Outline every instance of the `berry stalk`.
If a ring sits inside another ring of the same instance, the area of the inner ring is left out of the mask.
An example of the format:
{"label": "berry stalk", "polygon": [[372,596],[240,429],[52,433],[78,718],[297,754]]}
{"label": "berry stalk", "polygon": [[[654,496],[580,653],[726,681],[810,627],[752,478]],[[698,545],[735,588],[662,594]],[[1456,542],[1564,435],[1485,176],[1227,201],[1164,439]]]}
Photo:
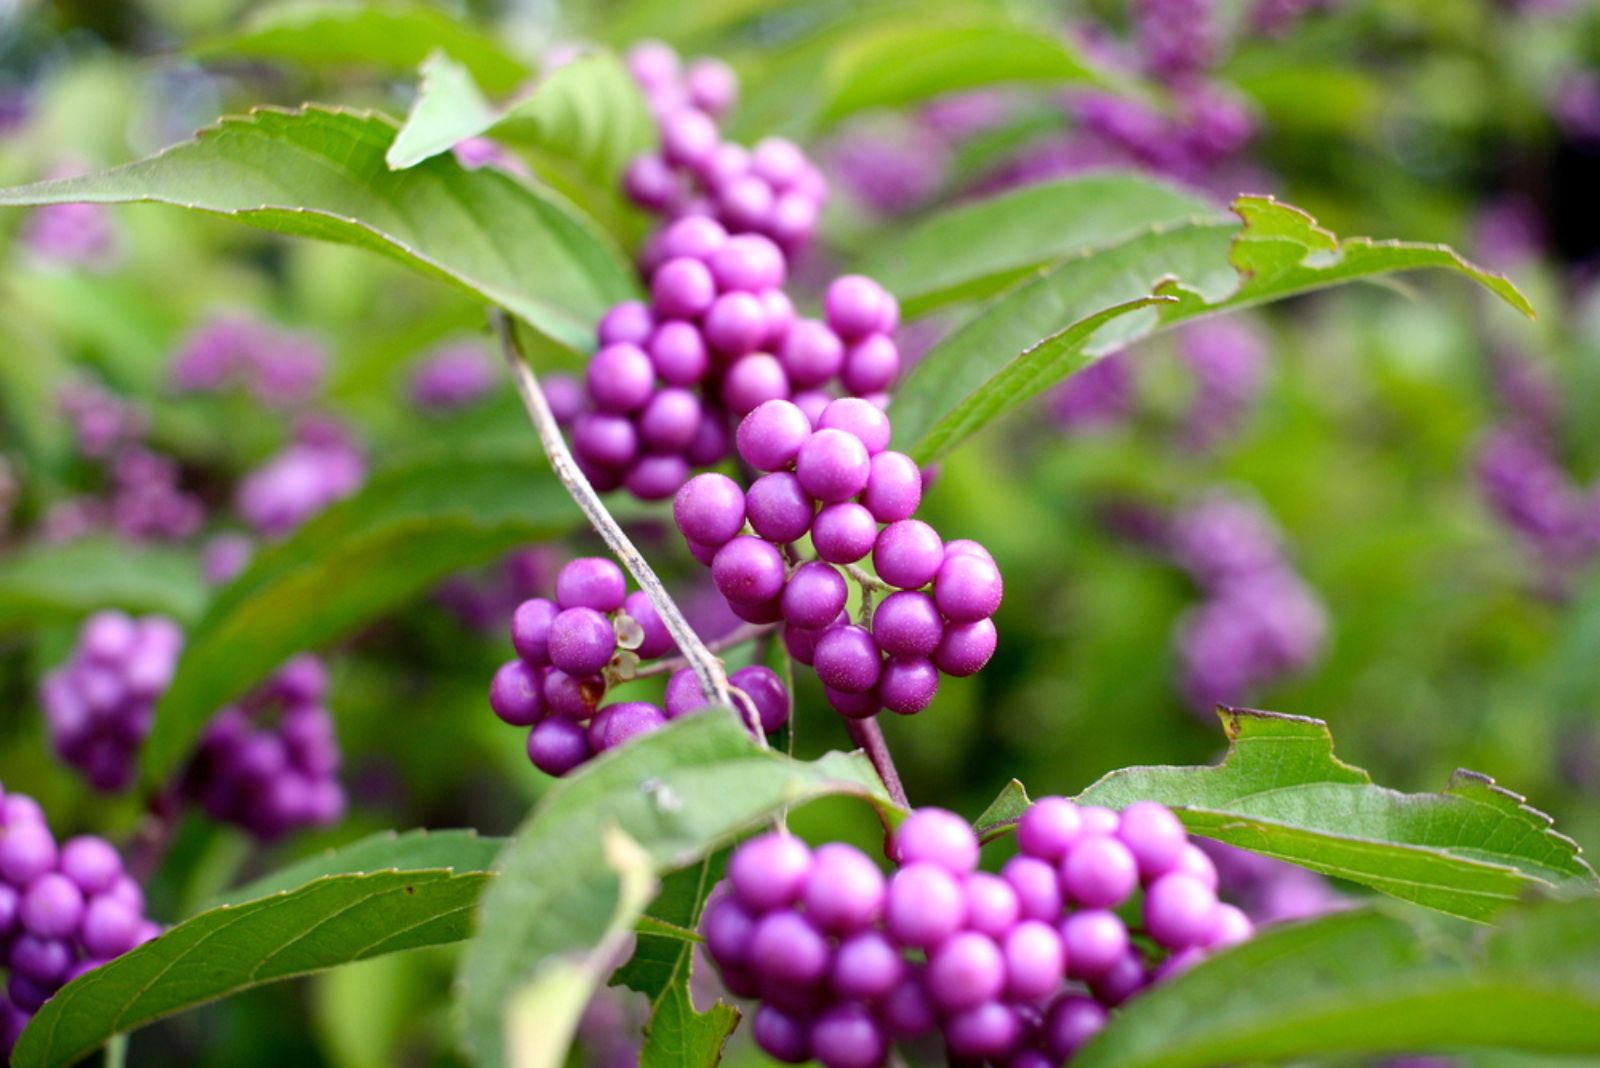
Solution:
{"label": "berry stalk", "polygon": [[738,710],[762,747],[767,747],[756,710],[748,701],[735,704],[721,661],[709,650],[689,624],[651,567],[608,511],[568,450],[556,419],[533,370],[523,357],[508,315],[497,308],[490,313],[513,380],[555,474],[609,548],[624,565],[655,608],[695,676],[706,699]]}

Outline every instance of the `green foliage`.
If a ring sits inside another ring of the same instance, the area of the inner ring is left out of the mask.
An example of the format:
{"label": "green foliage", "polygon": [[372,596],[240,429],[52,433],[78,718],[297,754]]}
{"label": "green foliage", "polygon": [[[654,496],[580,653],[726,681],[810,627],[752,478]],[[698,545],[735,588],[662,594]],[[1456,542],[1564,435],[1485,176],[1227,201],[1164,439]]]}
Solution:
{"label": "green foliage", "polygon": [[1531,891],[1573,885],[1596,887],[1596,877],[1575,843],[1550,829],[1552,820],[1485,776],[1460,771],[1440,794],[1407,794],[1376,786],[1366,772],[1337,760],[1327,725],[1314,719],[1231,709],[1221,713],[1231,742],[1227,758],[1214,768],[1127,768],[1111,773],[1079,794],[1079,802],[1121,808],[1136,800],[1154,800],[1176,808],[1186,827],[1195,833],[1371,887],[1385,893],[1458,916],[1485,921]]}
{"label": "green foliage", "polygon": [[[1217,311],[1269,302],[1327,286],[1409,270],[1443,267],[1472,278],[1530,317],[1533,309],[1507,278],[1484,271],[1443,246],[1354,238],[1341,241],[1300,210],[1266,197],[1241,197],[1232,205],[1243,225],[1204,220],[1151,227],[1133,236],[1065,257],[999,296],[929,352],[899,387],[891,407],[897,446],[924,461],[935,459],[994,419],[1096,359],[1154,332]],[[1163,308],[1140,309],[1135,302],[1153,297],[1174,299]],[[1062,336],[1060,344],[1041,345],[1038,338]],[[1119,311],[1115,322],[1105,322],[1113,306]]]}
{"label": "green foliage", "polygon": [[397,869],[415,849],[416,837],[395,838],[389,855],[366,844],[354,848],[359,865],[392,869],[369,872],[342,870],[336,853],[324,863],[328,871],[290,889],[271,890],[278,880],[263,885],[267,895],[210,909],[180,923],[153,940],[67,985],[35,1015],[14,1051],[11,1063],[18,1066],[52,1066],[72,1063],[113,1037],[167,1016],[252,987],[398,951],[457,941],[469,934],[473,906],[491,875],[479,866],[485,859],[484,842],[466,835],[436,842],[429,848],[429,867]]}
{"label": "green foliage", "polygon": [[257,109],[249,117],[225,119],[190,141],[143,160],[90,176],[47,181],[0,191],[0,204],[157,202],[230,217],[262,229],[355,245],[382,253],[428,275],[450,281],[489,302],[503,306],[550,336],[581,348],[588,343],[595,320],[610,305],[632,294],[631,274],[617,249],[594,225],[557,197],[490,168],[468,172],[452,159],[436,158],[404,171],[391,171],[383,158],[396,132],[391,120],[376,114],[308,106],[292,111]]}
{"label": "green foliage", "polygon": [[1495,931],[1437,927],[1394,909],[1359,909],[1274,928],[1131,1000],[1072,1061],[1077,1068],[1192,1068],[1225,1063],[1273,1062],[1315,1054],[1394,1053],[1489,1047],[1557,1054],[1600,1054],[1600,899],[1591,897],[1565,902],[1546,901],[1514,909]]}
{"label": "green foliage", "polygon": [[428,4],[409,0],[385,0],[381,3],[351,3],[346,0],[288,0],[259,8],[239,30],[196,43],[193,51],[203,58],[235,58],[277,60],[309,67],[334,69],[356,67],[397,74],[412,70],[435,50],[447,54],[493,92],[510,90],[532,75],[529,67],[510,52],[493,36]]}
{"label": "green foliage", "polygon": [[199,616],[208,596],[194,557],[177,550],[155,547],[133,547],[114,540],[94,539],[64,543],[32,545],[0,560],[0,630],[34,627],[57,621],[72,622],[105,608],[119,608],[132,613],[160,613],[188,623]]}
{"label": "green foliage", "polygon": [[[464,1044],[478,1062],[492,1065],[505,1063],[501,1015],[544,960],[582,953],[599,942],[612,921],[619,898],[618,877],[602,862],[602,831],[613,826],[641,843],[660,873],[693,864],[736,835],[810,798],[838,794],[862,797],[887,813],[893,809],[869,764],[861,756],[831,753],[810,764],[756,748],[730,711],[713,709],[681,719],[595,760],[554,786],[530,815],[497,862],[501,877],[484,900],[477,934],[463,959],[459,983]],[[692,1036],[677,1041],[702,1043],[712,1028],[679,1016],[658,1025]],[[674,1013],[686,1002],[670,997],[661,1004]]]}
{"label": "green foliage", "polygon": [[262,551],[238,577],[215,596],[186,647],[175,678],[159,704],[146,750],[144,771],[150,783],[164,781],[186,756],[203,725],[217,709],[261,680],[293,654],[336,639],[406,603],[455,570],[487,562],[528,541],[557,536],[582,524],[580,513],[541,461],[516,456],[436,457],[374,475],[360,492],[327,510],[280,543]]}

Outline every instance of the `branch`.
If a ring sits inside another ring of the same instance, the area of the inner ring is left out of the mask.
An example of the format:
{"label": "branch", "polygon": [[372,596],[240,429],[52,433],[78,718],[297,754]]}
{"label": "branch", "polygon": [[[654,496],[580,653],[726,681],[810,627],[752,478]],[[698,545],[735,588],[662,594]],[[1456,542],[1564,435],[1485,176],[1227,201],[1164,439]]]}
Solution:
{"label": "branch", "polygon": [[[771,633],[782,624],[761,624],[743,623],[722,637],[705,643],[706,651],[718,654]],[[636,670],[631,677],[637,679],[672,673],[689,664],[683,655],[655,661]]]}
{"label": "branch", "polygon": [[645,593],[676,643],[687,665],[693,669],[707,700],[739,711],[762,748],[767,745],[755,708],[747,699],[736,703],[721,663],[698,637],[664,587],[659,578],[615,520],[572,457],[534,372],[524,359],[509,316],[499,308],[491,310],[491,318],[519,394],[555,474],[598,533]]}
{"label": "branch", "polygon": [[[864,751],[877,772],[892,800],[899,806],[907,810],[911,807],[886,742],[875,718],[858,720],[846,718],[845,722],[852,741]],[[891,829],[886,821],[885,828],[886,836],[890,834]]]}

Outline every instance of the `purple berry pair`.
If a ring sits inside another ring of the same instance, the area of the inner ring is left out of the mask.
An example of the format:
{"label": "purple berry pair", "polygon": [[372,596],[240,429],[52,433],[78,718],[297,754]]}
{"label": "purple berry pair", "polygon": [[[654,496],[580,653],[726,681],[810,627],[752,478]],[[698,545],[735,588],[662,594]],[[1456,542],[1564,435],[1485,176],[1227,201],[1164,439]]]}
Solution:
{"label": "purple berry pair", "polygon": [[347,800],[337,775],[341,759],[331,715],[325,705],[328,678],[320,660],[308,654],[291,659],[266,683],[234,705],[221,710],[209,724],[183,780],[186,795],[200,803],[214,819],[239,825],[256,837],[270,841],[299,828],[333,824],[343,817]]}
{"label": "purple berry pair", "polygon": [[[923,475],[909,455],[889,450],[890,420],[875,405],[858,397],[830,401],[813,417],[793,402],[769,400],[745,418],[736,434],[740,458],[762,474],[745,490],[724,474],[706,473],[689,480],[674,500],[674,518],[696,559],[710,567],[715,586],[738,616],[757,625],[783,623],[785,643],[794,659],[815,668],[834,709],[851,718],[868,718],[884,707],[901,714],[917,713],[933,701],[940,673],[963,676],[978,672],[993,653],[997,638],[991,618],[1004,592],[1000,573],[986,550],[971,541],[944,542],[931,526],[913,517],[921,501]],[[864,581],[854,566],[870,557],[877,579],[866,576],[864,589],[888,593],[874,606],[864,596],[856,623],[849,620],[850,580]],[[808,538],[813,556],[805,559],[800,544]]]}
{"label": "purple berry pair", "polygon": [[[638,700],[599,707],[611,682],[631,676],[638,662],[663,657],[675,651],[673,640],[647,596],[641,590],[628,594],[623,570],[610,559],[590,557],[570,561],[557,575],[555,601],[537,597],[523,602],[514,613],[510,630],[517,657],[500,667],[490,685],[489,702],[496,715],[509,725],[530,728],[526,745],[530,762],[550,775],[563,776],[597,754],[619,746],[705,704],[691,673],[684,669],[669,682],[664,707]],[[788,697],[775,673],[763,667],[748,667],[732,674],[729,682],[750,695],[769,731],[788,721]]]}
{"label": "purple berry pair", "polygon": [[175,622],[159,615],[135,619],[119,611],[104,611],[91,616],[80,628],[77,644],[67,661],[43,677],[39,694],[53,746],[63,761],[80,771],[91,786],[99,791],[114,792],[126,789],[134,778],[138,750],[150,731],[155,703],[170,682],[183,644],[183,634]]}
{"label": "purple berry pair", "polygon": [[[730,859],[727,879],[714,890],[701,923],[708,953],[730,993],[762,1002],[753,1022],[754,1039],[770,1056],[790,1064],[815,1059],[826,1068],[876,1068],[888,1059],[891,1043],[939,1035],[952,1060],[1012,1065],[1061,1065],[1105,1024],[1109,1011],[1144,988],[1253,933],[1247,917],[1215,896],[1216,872],[1170,811],[1155,803],[1137,803],[1121,813],[1046,797],[1025,812],[1017,828],[1018,852],[996,875],[978,870],[979,842],[967,823],[943,809],[920,809],[896,833],[897,868],[888,880],[866,854],[837,842],[810,849],[785,833],[766,834],[742,844]],[[1118,912],[1136,903],[1143,927],[1137,941]]]}
{"label": "purple berry pair", "polygon": [[160,928],[146,918],[144,896],[137,882],[125,872],[117,850],[99,836],[78,836],[58,845],[39,806],[28,796],[14,792],[0,796],[0,937],[7,974],[5,997],[0,998],[0,1044],[8,1053],[28,1021],[46,1000],[69,981],[159,935]]}

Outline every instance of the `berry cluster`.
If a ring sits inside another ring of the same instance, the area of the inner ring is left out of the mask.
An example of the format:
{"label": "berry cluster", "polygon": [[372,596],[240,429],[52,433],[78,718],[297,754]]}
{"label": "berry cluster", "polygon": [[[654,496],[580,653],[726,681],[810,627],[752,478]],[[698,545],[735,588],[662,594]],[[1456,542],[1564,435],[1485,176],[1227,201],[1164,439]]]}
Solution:
{"label": "berry cluster", "polygon": [[[754,624],[783,622],[785,643],[796,660],[814,667],[835,710],[852,718],[868,718],[882,708],[906,715],[920,711],[933,700],[940,673],[971,676],[989,660],[998,639],[991,617],[1002,599],[1002,577],[987,551],[971,541],[944,542],[931,526],[912,517],[920,504],[923,476],[911,457],[889,449],[890,420],[878,407],[861,398],[839,398],[811,414],[788,400],[769,400],[745,417],[736,434],[739,456],[762,475],[744,491],[728,476],[707,472],[688,481],[674,500],[674,517],[695,558],[710,568],[715,585],[737,615]],[[865,598],[858,623],[848,620],[846,572],[866,589],[888,593],[875,607]],[[794,544],[808,537],[816,558],[801,562]],[[870,555],[876,579],[853,568]]]}
{"label": "berry cluster", "polygon": [[365,477],[365,462],[361,453],[338,426],[322,420],[306,420],[297,431],[295,441],[240,480],[235,492],[235,504],[240,514],[259,534],[273,538],[286,535],[312,516],[359,488]]}
{"label": "berry cluster", "polygon": [[[1240,910],[1216,900],[1216,871],[1168,809],[1140,802],[1121,813],[1077,806],[1060,797],[1034,803],[1016,828],[1019,852],[997,875],[977,870],[980,843],[964,820],[941,809],[921,809],[906,819],[896,834],[897,869],[888,881],[869,857],[850,846],[832,842],[812,851],[797,839],[777,832],[744,842],[731,857],[726,881],[715,890],[700,925],[709,955],[732,994],[761,1000],[753,1025],[755,1040],[769,1055],[789,1064],[815,1059],[826,1068],[875,1068],[886,1061],[891,1042],[939,1034],[952,1059],[1015,1065],[1060,1065],[1105,1024],[1108,1010],[1213,951],[1249,938],[1253,926]],[[1133,908],[1136,899],[1144,936],[1136,940],[1117,910]]]}
{"label": "berry cluster", "polygon": [[328,678],[320,659],[305,653],[287,662],[270,680],[235,704],[220,710],[207,727],[185,776],[184,791],[216,820],[237,824],[260,839],[274,839],[297,828],[337,823],[345,809],[345,794],[337,778],[340,756],[332,718],[325,705]]}
{"label": "berry cluster", "polygon": [[[676,646],[658,614],[643,591],[627,592],[624,572],[610,559],[589,557],[572,560],[557,574],[555,599],[535,598],[523,602],[513,614],[510,631],[517,657],[499,668],[490,684],[489,702],[496,715],[509,725],[530,728],[526,746],[530,761],[547,774],[562,776],[595,756],[706,705],[691,671],[683,669],[669,680],[664,707],[640,700],[599,706],[612,680],[631,677],[639,662],[667,656]],[[757,664],[733,673],[729,683],[749,695],[767,731],[775,730],[788,720],[789,697],[774,672]]]}
{"label": "berry cluster", "polygon": [[125,872],[119,854],[108,842],[96,836],[78,836],[58,845],[39,806],[29,796],[13,792],[0,799],[0,941],[8,974],[5,996],[0,999],[0,1044],[7,1053],[32,1015],[65,983],[157,936],[161,929],[145,917],[144,896],[136,881]]}
{"label": "berry cluster", "polygon": [[[91,203],[65,203],[41,206],[31,213],[23,224],[21,237],[26,247],[42,260],[106,271],[115,266],[121,254],[121,243],[107,205]],[[52,178],[72,177],[83,172],[77,167],[59,167],[50,174]]]}
{"label": "berry cluster", "polygon": [[323,346],[309,336],[283,330],[249,317],[222,315],[202,325],[186,339],[172,360],[168,371],[176,388],[184,392],[217,392],[231,385],[243,385],[254,398],[273,408],[294,407],[309,399],[323,380],[327,359]]}
{"label": "berry cluster", "polygon": [[1239,704],[1283,676],[1305,669],[1322,645],[1327,623],[1321,602],[1286,559],[1280,537],[1267,516],[1248,502],[1215,494],[1177,514],[1168,533],[1169,550],[1206,594],[1180,624],[1176,641],[1181,664],[1181,688],[1195,710],[1208,713],[1218,704]]}
{"label": "berry cluster", "polygon": [[764,234],[791,255],[808,245],[814,235],[827,185],[821,173],[790,140],[766,138],[750,149],[723,140],[716,122],[734,103],[739,89],[733,72],[717,59],[700,58],[685,67],[672,48],[659,42],[644,42],[631,49],[627,62],[655,117],[660,135],[661,151],[636,158],[624,174],[624,192],[642,208],[669,217],[705,216],[718,220],[733,234]]}
{"label": "berry cluster", "polygon": [[53,746],[63,760],[80,771],[94,789],[111,792],[124,790],[132,783],[139,749],[150,730],[155,702],[171,680],[183,642],[182,632],[174,621],[157,615],[136,620],[119,611],[103,611],[88,618],[80,628],[77,645],[67,660],[42,678],[39,694]]}
{"label": "berry cluster", "polygon": [[1325,877],[1295,865],[1218,842],[1202,839],[1199,844],[1217,869],[1220,891],[1238,905],[1257,927],[1321,915],[1346,907],[1350,900],[1337,892]]}
{"label": "berry cluster", "polygon": [[469,342],[447,345],[435,350],[418,363],[412,374],[410,382],[410,397],[414,406],[421,411],[432,414],[449,413],[470,407],[490,393],[496,382],[495,365],[481,344]]}

